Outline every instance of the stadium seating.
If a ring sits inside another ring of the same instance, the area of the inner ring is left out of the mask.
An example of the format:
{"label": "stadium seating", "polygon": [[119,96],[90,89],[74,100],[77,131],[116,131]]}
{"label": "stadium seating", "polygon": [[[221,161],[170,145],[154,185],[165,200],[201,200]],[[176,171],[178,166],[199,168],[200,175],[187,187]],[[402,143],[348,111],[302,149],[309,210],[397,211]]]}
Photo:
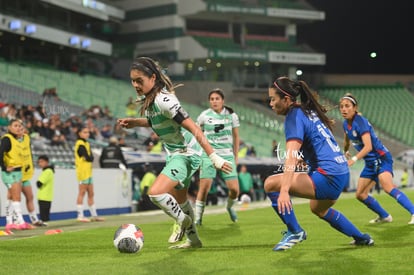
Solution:
{"label": "stadium seating", "polygon": [[12,63],[0,62],[0,81],[36,92],[41,95],[46,88],[56,87],[59,98],[65,102],[80,106],[85,109],[93,105],[108,106],[115,116],[125,116],[126,101],[131,96],[135,96],[133,91],[129,83],[125,81],[117,80],[94,76],[86,75],[82,76],[76,73],[64,72],[26,64],[22,65]]}
{"label": "stadium seating", "polygon": [[[332,102],[332,105],[337,105],[339,100],[345,93],[350,92],[357,98],[359,106],[359,110],[363,115],[367,117],[374,126],[377,134],[381,137],[381,135],[385,134],[394,138],[410,146],[414,146],[414,126],[411,120],[414,116],[414,97],[407,89],[400,85],[389,85],[387,86],[358,86],[336,87],[326,87],[320,90],[319,94]],[[337,107],[332,113],[336,119],[342,120]]]}
{"label": "stadium seating", "polygon": [[[283,122],[277,120],[275,116],[270,116],[251,107],[237,102],[225,102],[230,106],[231,106],[238,115],[242,126],[239,129],[240,138],[247,144],[254,147],[257,154],[257,156],[266,157],[270,157],[272,149],[272,141],[276,140],[280,143],[282,150],[284,147],[284,143],[285,139],[283,129]],[[208,103],[203,103],[204,109],[208,107]]]}

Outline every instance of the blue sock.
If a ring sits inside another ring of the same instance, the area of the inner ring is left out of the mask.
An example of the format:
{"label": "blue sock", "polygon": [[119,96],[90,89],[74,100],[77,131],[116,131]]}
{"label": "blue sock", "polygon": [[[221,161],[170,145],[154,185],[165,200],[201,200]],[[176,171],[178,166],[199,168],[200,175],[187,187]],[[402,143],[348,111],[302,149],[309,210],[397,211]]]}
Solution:
{"label": "blue sock", "polygon": [[332,208],[329,208],[327,214],[321,219],[323,219],[328,222],[331,226],[344,234],[351,237],[358,238],[362,238],[363,234],[343,215],[338,211]]}
{"label": "blue sock", "polygon": [[287,227],[289,231],[293,233],[297,233],[303,231],[303,230],[298,223],[295,215],[293,209],[290,212],[290,214],[286,213],[284,215],[279,213],[278,210],[277,204],[277,200],[279,196],[279,192],[269,192],[267,194],[272,203],[272,206],[275,211],[283,222]]}
{"label": "blue sock", "polygon": [[363,203],[370,209],[379,215],[380,218],[385,218],[389,216],[389,213],[384,209],[381,206],[377,200],[371,196],[368,196],[365,200],[361,201]]}
{"label": "blue sock", "polygon": [[406,209],[412,214],[410,215],[414,215],[414,206],[407,196],[402,192],[396,188],[394,188],[390,191],[389,195],[396,199],[398,203]]}

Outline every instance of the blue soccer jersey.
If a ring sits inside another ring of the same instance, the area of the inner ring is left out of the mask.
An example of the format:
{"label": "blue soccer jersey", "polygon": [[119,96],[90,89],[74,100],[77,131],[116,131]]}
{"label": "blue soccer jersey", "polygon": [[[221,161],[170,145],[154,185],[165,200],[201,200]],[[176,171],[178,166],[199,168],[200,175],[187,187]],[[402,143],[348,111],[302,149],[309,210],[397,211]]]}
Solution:
{"label": "blue soccer jersey", "polygon": [[365,157],[364,155],[364,160],[368,161],[377,159],[389,152],[387,148],[381,142],[376,135],[373,128],[367,119],[358,114],[356,114],[350,126],[346,119],[343,123],[343,128],[345,133],[351,142],[354,148],[358,151],[362,149],[364,145],[362,140],[362,136],[367,133],[369,133],[371,137],[372,149]]}
{"label": "blue soccer jersey", "polygon": [[291,108],[286,117],[285,124],[285,129],[286,141],[293,140],[299,140],[302,144],[300,151],[298,155],[302,156],[309,166],[311,172],[316,170],[325,175],[341,175],[349,172],[346,158],[342,153],[330,130],[322,123],[316,113],[312,112],[306,115],[301,108]]}

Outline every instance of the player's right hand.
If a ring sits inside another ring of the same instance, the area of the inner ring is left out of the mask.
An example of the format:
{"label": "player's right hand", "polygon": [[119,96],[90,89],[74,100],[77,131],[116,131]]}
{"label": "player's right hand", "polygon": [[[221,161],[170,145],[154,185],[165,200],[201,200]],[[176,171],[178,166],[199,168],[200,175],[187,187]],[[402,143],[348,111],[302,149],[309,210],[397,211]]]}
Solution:
{"label": "player's right hand", "polygon": [[232,167],[231,163],[225,160],[214,152],[213,153],[209,155],[209,157],[215,167],[215,168],[220,169],[226,173],[230,173],[232,171]]}
{"label": "player's right hand", "polygon": [[134,119],[132,118],[120,118],[122,119],[118,119],[117,122],[121,127],[129,129],[129,128],[133,128],[134,127],[133,122]]}

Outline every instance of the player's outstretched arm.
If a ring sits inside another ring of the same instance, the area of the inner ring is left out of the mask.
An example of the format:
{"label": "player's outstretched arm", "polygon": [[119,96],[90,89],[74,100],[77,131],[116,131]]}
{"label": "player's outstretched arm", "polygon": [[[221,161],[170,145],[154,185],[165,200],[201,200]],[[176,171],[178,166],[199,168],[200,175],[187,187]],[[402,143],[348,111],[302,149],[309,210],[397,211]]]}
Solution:
{"label": "player's outstretched arm", "polygon": [[128,129],[136,127],[150,127],[150,125],[147,119],[145,118],[122,118],[117,121],[120,126]]}

